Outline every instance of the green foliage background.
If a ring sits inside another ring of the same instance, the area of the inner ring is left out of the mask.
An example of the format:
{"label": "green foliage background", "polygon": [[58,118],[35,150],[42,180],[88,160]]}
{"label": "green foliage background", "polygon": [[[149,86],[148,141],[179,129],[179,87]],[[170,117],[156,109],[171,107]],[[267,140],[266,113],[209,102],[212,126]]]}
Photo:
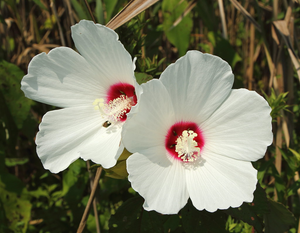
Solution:
{"label": "green foliage background", "polygon": [[[137,57],[136,77],[139,83],[159,77],[160,73],[171,63],[190,50],[198,50],[220,56],[230,64],[235,75],[235,88],[244,87],[256,91],[265,97],[272,108],[274,143],[269,148],[264,158],[252,164],[258,171],[258,183],[253,203],[245,203],[239,208],[218,211],[214,213],[196,210],[190,202],[176,215],[162,215],[153,211],[149,212],[142,209],[143,199],[131,188],[127,179],[114,179],[124,177],[126,153],[121,159],[116,168],[102,173],[97,194],[97,215],[91,210],[84,232],[97,232],[95,217],[100,221],[101,232],[117,233],[122,232],[160,232],[164,233],[195,232],[243,232],[292,233],[299,232],[300,198],[299,164],[300,158],[300,91],[299,78],[292,62],[290,48],[298,63],[300,26],[300,6],[293,1],[259,0],[247,1],[238,1],[253,18],[246,17],[237,8],[234,1],[224,0],[224,7],[219,7],[220,1],[161,0],[141,14],[116,30],[122,42],[133,57]],[[70,26],[82,19],[92,19],[83,0],[66,0],[62,1],[46,0],[5,0],[0,2],[0,175],[0,232],[76,232],[90,194],[89,175],[86,163],[78,159],[66,170],[58,174],[53,174],[43,168],[36,154],[34,141],[42,115],[55,108],[26,99],[20,88],[20,82],[32,57],[41,52],[46,52],[55,47],[63,45],[74,48],[70,35]],[[98,23],[105,24],[127,4],[127,0],[89,0],[88,2]],[[286,44],[279,29],[275,27],[274,21],[285,20],[289,35],[290,45]],[[221,11],[225,13],[225,24],[222,25]],[[256,29],[250,20],[257,22]],[[94,173],[96,167],[91,167],[90,172]]]}

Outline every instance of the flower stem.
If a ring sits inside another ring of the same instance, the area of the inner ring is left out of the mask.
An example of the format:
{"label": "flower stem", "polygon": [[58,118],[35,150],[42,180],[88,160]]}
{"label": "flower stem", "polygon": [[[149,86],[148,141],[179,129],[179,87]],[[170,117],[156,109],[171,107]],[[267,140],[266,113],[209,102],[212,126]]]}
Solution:
{"label": "flower stem", "polygon": [[[93,208],[95,220],[97,233],[101,233],[100,231],[100,227],[98,214],[97,207],[97,197],[95,197],[93,201]],[[87,166],[88,174],[89,172],[90,186],[91,190],[93,189],[94,179],[93,173],[91,172],[90,167],[90,162],[88,159],[86,162]]]}
{"label": "flower stem", "polygon": [[77,233],[82,233],[86,224],[86,223],[88,216],[90,208],[94,198],[95,194],[99,181],[102,171],[102,167],[98,167],[96,173],[93,185],[89,199],[86,207],[84,212],[80,223],[78,228]]}

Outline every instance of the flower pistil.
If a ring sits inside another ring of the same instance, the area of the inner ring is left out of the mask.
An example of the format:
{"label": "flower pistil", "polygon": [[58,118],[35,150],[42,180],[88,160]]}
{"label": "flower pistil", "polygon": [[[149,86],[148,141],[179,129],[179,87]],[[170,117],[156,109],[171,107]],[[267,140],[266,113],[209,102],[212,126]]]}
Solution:
{"label": "flower pistil", "polygon": [[195,161],[200,154],[200,147],[199,149],[198,144],[194,139],[196,136],[197,138],[197,133],[196,133],[192,130],[185,130],[181,133],[183,134],[177,138],[176,143],[175,150],[178,154],[178,157],[182,159],[182,160],[186,162],[190,162]]}
{"label": "flower pistil", "polygon": [[109,101],[108,103],[104,103],[104,99],[103,98],[99,99],[96,99],[93,103],[93,105],[95,105],[94,109],[99,110],[103,118],[107,119],[109,123],[115,123],[122,120],[127,112],[129,112],[134,103],[133,99],[124,95],[122,95],[119,97]]}

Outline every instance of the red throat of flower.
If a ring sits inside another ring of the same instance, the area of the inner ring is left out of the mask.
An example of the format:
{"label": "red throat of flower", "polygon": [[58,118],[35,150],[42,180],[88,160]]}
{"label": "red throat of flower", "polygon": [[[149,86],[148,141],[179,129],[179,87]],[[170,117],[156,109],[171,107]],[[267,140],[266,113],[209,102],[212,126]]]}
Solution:
{"label": "red throat of flower", "polygon": [[115,118],[120,121],[124,121],[127,119],[127,115],[126,115],[130,110],[132,106],[136,105],[137,101],[137,98],[135,93],[135,89],[133,85],[126,83],[120,83],[122,82],[111,85],[107,93],[106,102],[106,104],[111,112],[112,116],[113,115],[115,114]]}
{"label": "red throat of flower", "polygon": [[185,162],[192,162],[196,160],[200,155],[200,151],[204,145],[204,138],[202,132],[199,128],[198,125],[193,122],[178,122],[171,126],[166,136],[165,142],[165,146],[170,155],[176,159]]}

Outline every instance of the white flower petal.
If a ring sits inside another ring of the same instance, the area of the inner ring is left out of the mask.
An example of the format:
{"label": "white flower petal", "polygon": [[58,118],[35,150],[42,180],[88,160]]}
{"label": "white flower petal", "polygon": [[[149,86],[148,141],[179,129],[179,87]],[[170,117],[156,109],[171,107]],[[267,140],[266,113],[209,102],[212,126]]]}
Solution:
{"label": "white flower petal", "polygon": [[110,168],[115,165],[117,160],[121,154],[125,146],[120,145],[121,141],[121,132],[122,128],[118,126],[113,126],[113,125],[107,128],[102,127],[96,134],[89,138],[89,141],[82,150],[81,154],[81,158],[86,160],[91,159],[94,163],[101,164],[105,169]]}
{"label": "white flower petal", "polygon": [[52,111],[45,114],[40,125],[40,130],[37,135],[36,141],[37,147],[37,153],[41,160],[44,167],[54,173],[60,172],[65,169],[74,161],[80,157],[80,153],[85,147],[87,143],[89,143],[90,138],[97,133],[102,126],[103,122],[98,112],[91,107],[87,107],[83,107],[69,108]]}
{"label": "white flower petal", "polygon": [[235,159],[250,161],[255,161],[263,157],[267,148],[272,142],[273,137],[270,113],[271,109],[266,101],[259,95],[255,92],[244,89],[237,90],[233,90],[228,98],[207,121],[199,125],[204,134],[205,140],[204,150],[211,151]]}
{"label": "white flower petal", "polygon": [[[177,214],[182,207],[186,204],[189,196],[187,192],[185,178],[185,173],[184,169],[179,161],[175,160],[172,163],[170,162],[160,166],[161,162],[155,154],[151,159],[151,156],[145,156],[138,153],[134,153],[127,159],[127,169],[129,174],[128,178],[132,185],[132,188],[138,192],[145,198],[144,208],[149,211],[154,210],[163,214]],[[165,156],[163,153],[161,156]],[[152,161],[156,160],[156,162]]]}
{"label": "white flower petal", "polygon": [[256,187],[257,179],[257,172],[252,166],[251,162],[235,160],[210,152],[206,152],[203,156],[204,161],[201,165],[194,169],[186,170],[187,189],[193,204],[199,211],[204,209],[210,212],[214,212],[218,209],[226,209],[230,207],[238,207],[244,202],[251,202],[253,199],[253,193]]}
{"label": "white flower petal", "polygon": [[48,54],[42,53],[34,57],[31,61],[28,68],[28,74],[23,79],[21,83],[22,87],[21,88],[25,94],[25,96],[34,100],[59,107],[68,107],[92,104],[95,98],[100,98],[105,96],[106,92],[103,88],[101,78],[100,80],[86,60],[76,52],[69,48],[63,47],[52,49]]}
{"label": "white flower petal", "polygon": [[138,112],[136,115],[135,113],[129,114],[130,118],[124,123],[122,134],[122,140],[126,149],[133,153],[137,151],[145,155],[152,154],[152,151],[157,151],[157,147],[161,149],[158,151],[164,151],[165,137],[169,128],[174,122],[174,112],[171,101],[163,84],[158,80],[151,80],[146,85],[142,85],[143,93],[140,98],[136,108],[134,112]]}
{"label": "white flower petal", "polygon": [[99,24],[94,24],[93,22],[85,20],[81,20],[79,23],[71,27],[72,33],[72,37],[74,41],[76,47],[82,56],[92,65],[96,68],[98,75],[102,78],[107,80],[107,82],[114,82],[109,85],[117,82],[115,81],[128,83],[134,85],[134,71],[135,65],[130,55],[118,39],[118,35],[112,30],[106,27]]}
{"label": "white flower petal", "polygon": [[180,120],[198,121],[203,122],[217,109],[230,93],[234,79],[231,68],[228,63],[218,57],[208,54],[203,54],[197,51],[189,51],[186,55],[177,60],[175,63],[168,66],[161,76],[160,79],[166,87],[174,104],[174,108],[178,122]]}

